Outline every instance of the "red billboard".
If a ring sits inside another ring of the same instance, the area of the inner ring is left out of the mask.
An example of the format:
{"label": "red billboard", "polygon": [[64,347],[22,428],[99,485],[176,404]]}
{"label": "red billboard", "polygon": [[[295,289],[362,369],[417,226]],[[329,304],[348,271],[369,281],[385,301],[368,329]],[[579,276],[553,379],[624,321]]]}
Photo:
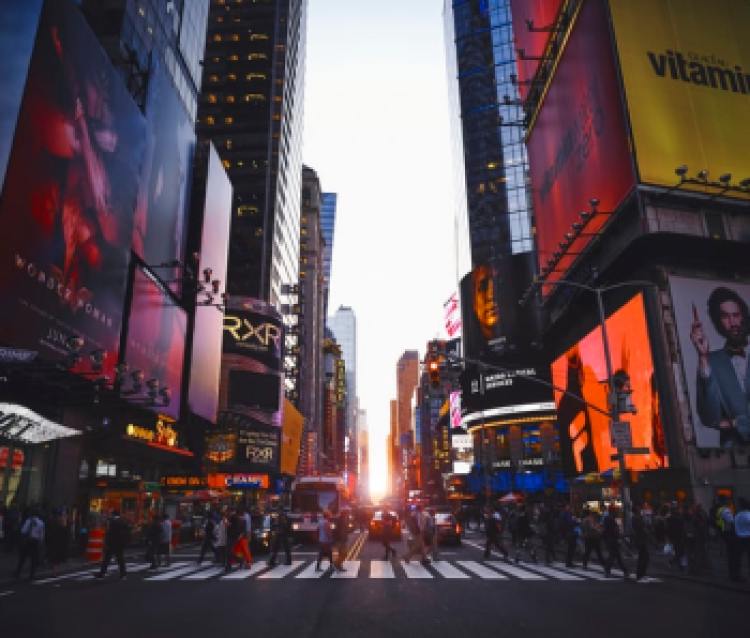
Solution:
{"label": "red billboard", "polygon": [[[553,31],[542,29],[553,26],[564,0],[511,0],[511,11],[513,32],[517,63],[517,74],[519,81],[519,91],[521,99],[525,99],[529,89],[527,82],[533,78],[541,61],[534,59],[522,59],[517,50],[523,50],[525,57],[541,57]],[[529,21],[533,26],[534,31],[529,28]]]}
{"label": "red billboard", "polygon": [[[635,184],[627,133],[608,24],[605,3],[598,0],[587,0],[582,7],[529,135],[527,144],[532,183],[533,206],[536,222],[538,258],[542,268],[559,248],[580,212],[591,210],[590,198],[599,199],[599,211],[608,212],[615,210]],[[597,214],[590,220],[585,230],[567,249],[567,256],[563,256],[549,281],[559,279],[575,258],[574,254],[582,251],[607,218],[605,214]]]}
{"label": "red billboard", "polygon": [[[200,153],[195,172],[205,173],[205,195],[203,199],[203,220],[198,269],[201,277],[206,269],[211,269],[210,279],[219,281],[221,290],[226,288],[229,232],[231,223],[232,187],[213,144],[209,144],[207,154]],[[214,307],[200,306],[196,308],[193,336],[191,372],[188,399],[191,410],[196,414],[212,422],[216,422],[219,396],[219,387],[222,353],[223,313]],[[219,304],[218,294],[213,301]]]}
{"label": "red billboard", "polygon": [[140,371],[142,389],[138,392],[126,385],[123,392],[124,397],[130,395],[140,402],[151,390],[155,410],[179,419],[180,395],[187,322],[185,311],[174,302],[168,292],[162,289],[155,279],[137,267],[134,272],[133,295],[128,326],[124,360],[128,365],[131,375]]}
{"label": "red billboard", "polygon": [[[610,458],[618,452],[612,444],[609,417],[589,406],[593,405],[606,412],[608,408],[607,366],[604,352],[601,328],[597,327],[561,355],[552,365],[552,383],[568,393],[555,389],[555,401],[557,405],[561,460],[566,474],[571,475],[582,473],[607,471],[618,463]],[[631,400],[637,410],[636,414],[620,414],[620,420],[629,423],[633,447],[649,448],[648,454],[626,455],[628,469],[644,470],[664,468],[668,465],[661,411],[643,299],[643,295],[639,293],[605,320],[614,375],[626,378],[632,393]],[[581,397],[590,405],[584,405],[573,396]]]}
{"label": "red billboard", "polygon": [[145,138],[144,120],[119,76],[76,7],[67,2],[48,2],[41,16],[0,203],[0,224],[4,230],[0,242],[0,294],[3,300],[0,343],[38,350],[45,359],[57,360],[66,356],[72,337],[84,338],[84,353],[96,350],[104,353],[104,372],[111,374],[118,354],[132,232],[132,222]]}

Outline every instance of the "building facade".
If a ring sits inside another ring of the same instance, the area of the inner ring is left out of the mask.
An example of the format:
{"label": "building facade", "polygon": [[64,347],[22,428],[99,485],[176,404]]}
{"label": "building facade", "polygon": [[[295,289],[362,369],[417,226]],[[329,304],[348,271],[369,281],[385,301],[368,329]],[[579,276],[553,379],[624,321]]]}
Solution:
{"label": "building facade", "polygon": [[337,202],[338,197],[336,193],[330,192],[324,192],[322,195],[321,218],[321,230],[325,242],[324,255],[325,298],[326,317],[328,309],[328,292],[330,291],[332,263],[335,229]]}

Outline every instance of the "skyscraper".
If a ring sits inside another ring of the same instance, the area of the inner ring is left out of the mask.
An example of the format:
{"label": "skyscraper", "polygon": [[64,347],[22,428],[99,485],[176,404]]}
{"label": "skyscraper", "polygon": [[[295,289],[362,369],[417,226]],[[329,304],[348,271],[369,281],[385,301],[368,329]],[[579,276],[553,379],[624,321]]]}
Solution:
{"label": "skyscraper", "polygon": [[261,298],[281,309],[282,287],[296,284],[299,277],[302,112],[303,104],[306,14],[306,0],[273,0],[265,2],[231,2],[212,0],[211,4],[203,74],[203,92],[200,99],[198,134],[214,140],[234,187],[234,205],[231,234],[228,285],[229,294]]}
{"label": "skyscraper", "polygon": [[325,300],[326,313],[327,313],[328,297],[328,292],[330,288],[332,259],[337,201],[337,193],[322,193],[321,222],[321,230],[325,242],[324,253]]}

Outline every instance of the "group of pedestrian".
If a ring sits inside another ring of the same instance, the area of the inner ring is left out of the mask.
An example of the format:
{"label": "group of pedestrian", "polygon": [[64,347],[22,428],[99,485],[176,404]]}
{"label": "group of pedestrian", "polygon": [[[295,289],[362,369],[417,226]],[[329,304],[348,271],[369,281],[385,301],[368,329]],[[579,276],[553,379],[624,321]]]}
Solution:
{"label": "group of pedestrian", "polygon": [[0,514],[3,545],[6,553],[18,552],[18,562],[13,576],[20,578],[27,563],[29,564],[29,577],[33,579],[39,566],[43,562],[50,566],[54,574],[67,559],[70,551],[71,538],[67,513],[61,509],[56,509],[45,515],[39,508],[34,507],[21,511],[15,507],[2,507]]}
{"label": "group of pedestrian", "polygon": [[438,545],[436,535],[436,526],[433,512],[421,505],[417,505],[406,514],[406,523],[408,535],[407,540],[407,550],[404,556],[404,561],[407,565],[415,555],[419,555],[421,563],[425,565],[430,563],[428,552],[432,557],[433,562],[438,560]]}
{"label": "group of pedestrian", "polygon": [[730,580],[734,582],[746,582],[746,578],[742,574],[742,566],[743,558],[747,558],[747,569],[750,574],[750,501],[745,498],[739,498],[736,512],[729,500],[724,496],[719,502],[716,512],[716,525],[721,535],[727,560]]}
{"label": "group of pedestrian", "polygon": [[251,569],[253,561],[250,545],[252,537],[252,518],[250,512],[245,509],[226,509],[222,511],[212,511],[207,514],[202,525],[203,536],[198,561],[199,566],[204,561],[207,553],[211,552],[216,563],[223,565],[226,572],[230,572],[235,562],[239,568]]}
{"label": "group of pedestrian", "polygon": [[344,510],[340,510],[335,514],[326,509],[318,518],[318,537],[319,549],[316,567],[316,571],[321,571],[321,562],[326,557],[329,562],[328,572],[335,570],[340,572],[347,571],[344,562],[347,550],[348,525],[347,514]]}

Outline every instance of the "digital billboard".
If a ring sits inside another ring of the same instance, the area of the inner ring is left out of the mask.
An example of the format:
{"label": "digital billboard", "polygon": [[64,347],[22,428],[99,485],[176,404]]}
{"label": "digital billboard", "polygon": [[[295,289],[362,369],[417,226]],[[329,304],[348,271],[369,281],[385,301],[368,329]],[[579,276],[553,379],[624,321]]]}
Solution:
{"label": "digital billboard", "polygon": [[[104,354],[104,372],[111,375],[118,355],[131,242],[133,217],[145,137],[144,121],[114,68],[78,10],[68,2],[48,2],[41,16],[0,203],[0,223],[6,231],[0,239],[0,293],[3,299],[3,320],[0,324],[0,343],[37,350],[47,359],[64,358],[71,337],[83,337],[85,353],[100,349]],[[84,358],[78,370],[90,363]]]}
{"label": "digital billboard", "polygon": [[750,397],[750,370],[748,366],[748,335],[750,331],[750,314],[747,307],[750,302],[750,285],[736,282],[669,276],[675,320],[690,403],[696,447],[707,448],[731,447],[750,443],[750,415],[748,409]]}
{"label": "digital billboard", "polygon": [[[205,174],[205,179],[198,180],[205,185],[202,201],[195,202],[195,206],[203,206],[203,219],[198,270],[201,278],[205,269],[211,269],[211,279],[220,280],[220,289],[225,290],[227,277],[228,244],[231,219],[232,187],[213,144],[208,144],[206,155],[199,158],[197,171]],[[218,406],[223,333],[223,313],[216,308],[198,306],[196,310],[194,321],[191,368],[188,401],[191,411],[211,422],[216,422]],[[222,301],[217,295],[216,302]]]}
{"label": "digital billboard", "polygon": [[[550,27],[554,25],[564,0],[511,0],[510,4],[513,32],[517,57],[516,62],[519,92],[522,99],[526,99],[529,89],[527,82],[533,78],[540,63],[539,57],[543,55],[552,31]],[[524,59],[518,54],[519,49],[524,51]],[[530,27],[529,21],[533,26],[533,31]]]}
{"label": "digital billboard", "polygon": [[[552,381],[557,388],[554,392],[557,411],[562,465],[567,475],[605,471],[616,466],[617,462],[610,457],[618,452],[612,445],[609,417],[577,400],[576,396],[606,412],[608,408],[607,369],[603,346],[601,328],[597,327],[585,336],[554,361],[552,367]],[[626,376],[632,389],[631,400],[637,410],[636,414],[621,414],[619,419],[630,424],[633,448],[648,448],[649,454],[626,455],[626,464],[629,469],[644,470],[666,468],[668,464],[656,379],[642,293],[639,293],[605,320],[614,375]]]}
{"label": "digital billboard", "polygon": [[[124,361],[128,364],[131,374],[137,370],[143,372],[143,385],[146,392],[152,379],[159,383],[153,388],[162,392],[157,395],[158,406],[153,409],[179,419],[180,397],[187,323],[185,311],[174,303],[170,295],[150,276],[139,268],[134,270],[133,294],[128,325]],[[164,387],[169,389],[165,394]]]}
{"label": "digital billboard", "polygon": [[[650,184],[673,186],[677,181],[674,169],[682,164],[689,167],[689,177],[706,168],[715,182],[721,174],[731,174],[737,182],[750,176],[750,129],[747,125],[747,115],[750,104],[750,41],[747,36],[750,19],[750,3],[733,0],[687,0],[676,2],[665,0],[611,0],[611,11],[632,129],[640,180]],[[749,197],[730,190],[725,196]],[[685,184],[685,188],[704,189],[703,185]]]}
{"label": "digital billboard", "polygon": [[[154,58],[150,72],[145,111],[148,131],[147,146],[133,229],[133,250],[151,267],[177,260],[183,261],[186,227],[186,213],[191,177],[191,167],[195,144],[194,126],[184,107],[165,67]],[[167,269],[161,269],[164,279],[175,279]]]}
{"label": "digital billboard", "polygon": [[233,297],[224,315],[223,322],[223,338],[222,377],[220,396],[220,410],[234,414],[235,419],[244,416],[248,424],[257,423],[281,426],[281,404],[283,389],[283,328],[280,315],[271,305],[257,299]]}
{"label": "digital billboard", "polygon": [[[598,0],[585,0],[558,63],[553,77],[528,135],[527,144],[532,183],[533,210],[535,214],[538,257],[542,266],[558,251],[573,223],[580,221],[579,212],[591,210],[590,199],[599,199],[599,211],[613,212],[635,184],[625,121],[610,38],[605,3]],[[555,272],[548,277],[549,282],[559,279],[575,258],[574,253],[580,253],[608,217],[602,214],[591,218],[585,230],[568,249],[568,254],[561,259]]]}

